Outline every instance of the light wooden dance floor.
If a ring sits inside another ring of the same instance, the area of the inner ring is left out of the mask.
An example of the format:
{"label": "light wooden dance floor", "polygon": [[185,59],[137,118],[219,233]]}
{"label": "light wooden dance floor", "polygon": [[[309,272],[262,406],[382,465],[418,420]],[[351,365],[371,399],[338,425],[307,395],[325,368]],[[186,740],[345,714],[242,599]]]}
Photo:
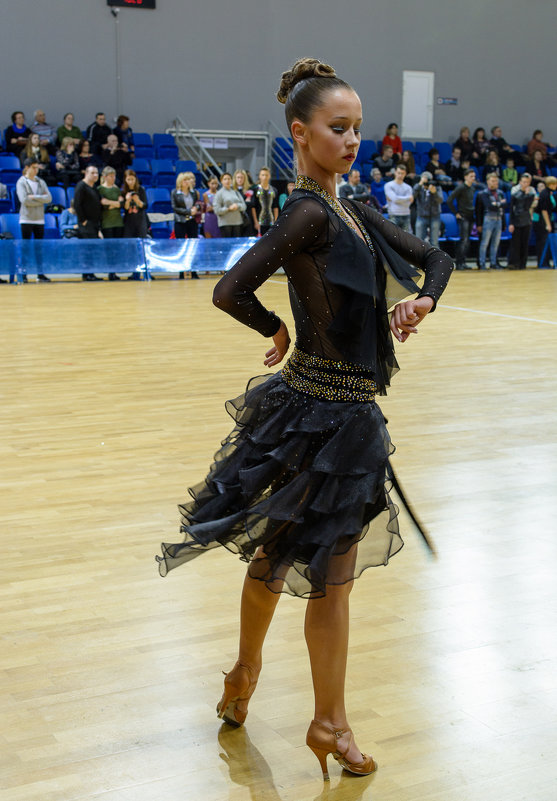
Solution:
{"label": "light wooden dance floor", "polygon": [[[284,597],[266,644],[264,669],[243,731],[221,726],[213,710],[222,690],[222,674],[235,660],[238,601],[244,566],[229,552],[213,552],[161,579],[153,562],[161,540],[173,541],[178,531],[177,503],[185,498],[185,487],[203,478],[215,448],[230,427],[222,402],[240,393],[250,375],[266,372],[261,362],[268,342],[210,306],[213,280],[86,284],[76,282],[0,287],[3,327],[0,460],[2,512],[0,797],[6,801],[318,801],[554,801],[557,797],[557,326],[557,271],[456,273],[439,309],[398,352],[402,368],[382,406],[390,423],[400,478],[439,548],[439,560],[431,562],[405,518],[401,520],[406,546],[387,568],[367,570],[354,587],[347,698],[349,713],[359,744],[377,758],[380,771],[366,779],[342,775],[335,762],[330,786],[323,786],[317,761],[303,743],[313,708],[308,663],[302,632],[304,601]],[[289,319],[284,281],[279,275],[259,292],[264,303]]]}

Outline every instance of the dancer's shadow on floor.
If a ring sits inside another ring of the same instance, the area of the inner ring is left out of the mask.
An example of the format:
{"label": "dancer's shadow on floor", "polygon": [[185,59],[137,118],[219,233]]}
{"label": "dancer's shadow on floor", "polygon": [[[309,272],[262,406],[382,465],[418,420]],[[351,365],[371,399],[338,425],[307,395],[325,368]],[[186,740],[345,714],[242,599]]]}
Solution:
{"label": "dancer's shadow on floor", "polygon": [[[222,750],[219,755],[228,767],[230,779],[233,783],[248,787],[252,801],[285,801],[275,786],[271,769],[259,750],[253,745],[245,728],[235,729],[223,723],[218,733],[218,740]],[[314,801],[371,801],[371,791],[364,795],[375,775],[360,777],[342,771],[337,782],[334,776],[332,782],[324,782],[322,792],[314,798]]]}

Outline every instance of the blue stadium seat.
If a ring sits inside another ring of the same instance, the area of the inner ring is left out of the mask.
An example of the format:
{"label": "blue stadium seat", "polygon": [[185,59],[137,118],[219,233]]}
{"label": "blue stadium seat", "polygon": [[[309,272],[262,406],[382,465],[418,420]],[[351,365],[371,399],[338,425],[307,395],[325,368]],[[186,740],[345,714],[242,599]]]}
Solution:
{"label": "blue stadium seat", "polygon": [[175,186],[176,175],[173,161],[169,159],[153,159],[151,165],[153,176],[153,185],[157,187],[161,186],[174,188]]}
{"label": "blue stadium seat", "polygon": [[56,186],[48,187],[52,197],[51,203],[62,206],[65,208],[67,207],[67,202],[66,191],[62,187]]}
{"label": "blue stadium seat", "polygon": [[146,189],[147,201],[148,205],[147,208],[149,212],[164,213],[171,213],[172,209],[170,197],[170,192],[168,188],[160,187],[154,187]]}
{"label": "blue stadium seat", "polygon": [[155,154],[154,147],[151,145],[136,145],[134,150],[135,154],[135,158],[150,159],[154,158]]}
{"label": "blue stadium seat", "polygon": [[196,173],[198,169],[197,163],[192,160],[178,160],[175,165],[176,173],[187,172],[191,172]]}
{"label": "blue stadium seat", "polygon": [[367,162],[371,162],[373,156],[376,151],[376,144],[374,140],[366,139],[362,139],[360,145],[358,153],[358,161],[361,163]]}
{"label": "blue stadium seat", "polygon": [[172,159],[176,160],[178,157],[178,150],[173,137],[169,134],[157,133],[153,135],[153,143],[157,159]]}
{"label": "blue stadium seat", "polygon": [[17,239],[21,239],[21,230],[19,220],[19,215],[15,213],[0,214],[0,233],[8,233]]}
{"label": "blue stadium seat", "polygon": [[12,202],[10,194],[7,199],[0,199],[0,214],[9,213],[13,211]]}
{"label": "blue stadium seat", "polygon": [[134,146],[141,145],[152,146],[152,140],[150,134],[143,132],[134,132],[133,136],[134,140]]}
{"label": "blue stadium seat", "polygon": [[416,151],[416,144],[413,142],[409,140],[402,140],[402,145],[403,151],[408,150],[415,154]]}
{"label": "blue stadium seat", "polygon": [[440,162],[444,163],[450,160],[452,155],[452,149],[451,145],[447,142],[434,142],[434,147],[439,150],[439,154]]}
{"label": "blue stadium seat", "polygon": [[455,215],[449,212],[441,212],[441,221],[444,225],[445,231],[442,239],[450,241],[459,241],[460,237],[458,223]]}
{"label": "blue stadium seat", "polygon": [[9,169],[13,169],[17,170],[21,173],[21,163],[19,159],[12,154],[6,153],[2,153],[0,163],[0,170]]}
{"label": "blue stadium seat", "polygon": [[150,163],[148,159],[136,157],[133,162],[132,167],[136,174],[141,184],[148,186],[151,184],[152,176],[152,172]]}
{"label": "blue stadium seat", "polygon": [[431,142],[427,142],[417,141],[415,145],[415,153],[421,157],[424,153],[426,156],[433,146]]}
{"label": "blue stadium seat", "polygon": [[60,239],[61,237],[58,224],[58,220],[57,215],[49,213],[45,213],[45,218],[44,239]]}
{"label": "blue stadium seat", "polygon": [[67,204],[66,208],[69,208],[70,204],[73,199],[75,191],[75,186],[71,186],[66,189]]}
{"label": "blue stadium seat", "polygon": [[171,225],[165,221],[161,221],[163,222],[150,223],[150,230],[151,236],[155,239],[169,239],[172,231]]}

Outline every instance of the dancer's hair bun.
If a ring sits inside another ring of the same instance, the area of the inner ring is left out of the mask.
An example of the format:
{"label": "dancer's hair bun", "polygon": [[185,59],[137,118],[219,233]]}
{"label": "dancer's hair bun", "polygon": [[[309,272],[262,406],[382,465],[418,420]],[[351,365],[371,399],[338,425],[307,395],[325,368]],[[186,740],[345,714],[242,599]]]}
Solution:
{"label": "dancer's hair bun", "polygon": [[289,95],[295,86],[303,80],[316,77],[335,78],[336,74],[334,68],[315,59],[311,58],[301,58],[290,69],[282,74],[280,86],[277,94],[277,98],[280,103],[285,104]]}

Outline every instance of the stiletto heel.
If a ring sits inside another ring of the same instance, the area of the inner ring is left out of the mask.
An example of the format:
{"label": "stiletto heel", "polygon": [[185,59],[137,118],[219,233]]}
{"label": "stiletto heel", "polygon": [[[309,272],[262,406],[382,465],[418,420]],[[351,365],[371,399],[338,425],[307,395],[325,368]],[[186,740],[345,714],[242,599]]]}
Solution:
{"label": "stiletto heel", "polygon": [[257,685],[257,677],[254,679],[252,668],[237,662],[230,673],[225,673],[224,690],[222,697],[216,708],[217,716],[229,725],[236,727],[243,725],[247,716],[247,711],[238,708],[237,701],[243,701],[248,702]]}
{"label": "stiletto heel", "polygon": [[[377,768],[377,764],[371,756],[362,753],[362,762],[350,762],[346,756],[353,742],[353,734],[350,728],[337,730],[320,721],[312,720],[306,736],[306,743],[319,760],[323,773],[324,780],[328,780],[327,758],[328,754],[332,754],[335,760],[346,770],[356,775],[364,776],[373,773]],[[348,744],[344,751],[339,750],[340,739],[345,735],[349,735]]]}
{"label": "stiletto heel", "polygon": [[308,743],[307,743],[310,749],[316,756],[320,764],[322,770],[323,776],[323,781],[329,781],[330,779],[328,771],[327,762],[327,758],[330,751],[325,750],[315,747]]}

